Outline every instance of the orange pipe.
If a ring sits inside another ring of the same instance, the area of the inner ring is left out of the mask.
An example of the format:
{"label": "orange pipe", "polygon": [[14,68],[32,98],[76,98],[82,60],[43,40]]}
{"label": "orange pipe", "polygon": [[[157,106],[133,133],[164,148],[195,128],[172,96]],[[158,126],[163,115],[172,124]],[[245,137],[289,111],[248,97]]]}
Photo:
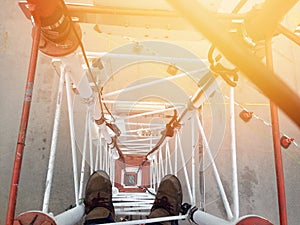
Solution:
{"label": "orange pipe", "polygon": [[[280,138],[280,134],[278,114],[278,108],[276,104],[272,101],[270,101],[270,108],[272,124],[273,147],[274,149],[275,166],[277,185],[278,204],[279,208],[279,213],[280,225],[286,225],[288,224],[286,204],[284,174],[282,158],[281,149]],[[273,40],[270,39],[266,40],[266,64],[268,68],[272,71],[273,71],[272,47],[272,41]]]}
{"label": "orange pipe", "polygon": [[22,114],[19,131],[17,144],[14,164],[11,184],[8,204],[6,221],[6,225],[12,225],[14,220],[16,203],[21,167],[25,142],[27,128],[32,97],[33,88],[36,68],[38,53],[39,43],[41,31],[41,26],[39,21],[35,20],[36,25],[33,29],[33,38],[31,54],[29,67],[24,98]]}
{"label": "orange pipe", "polygon": [[42,18],[46,18],[52,15],[55,10],[57,7],[60,1],[61,0],[27,0],[28,4],[30,4],[32,5],[37,16],[42,19]]}

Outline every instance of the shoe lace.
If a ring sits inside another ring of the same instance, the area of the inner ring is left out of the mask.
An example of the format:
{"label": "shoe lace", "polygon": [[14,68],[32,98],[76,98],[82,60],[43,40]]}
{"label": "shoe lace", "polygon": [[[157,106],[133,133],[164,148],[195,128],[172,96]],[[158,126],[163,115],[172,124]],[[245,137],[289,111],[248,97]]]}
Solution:
{"label": "shoe lace", "polygon": [[99,198],[92,199],[92,205],[94,205],[98,207],[103,206],[107,206],[108,200],[107,202],[108,198],[102,197],[101,197]]}
{"label": "shoe lace", "polygon": [[96,196],[88,201],[85,200],[86,210],[89,211],[97,207],[104,207],[110,209],[111,209],[111,205],[108,197],[106,197],[100,196],[100,191],[99,193],[98,191],[97,196]]}
{"label": "shoe lace", "polygon": [[107,206],[105,207],[109,206],[109,202],[108,197],[106,197],[100,196],[100,194],[98,191],[97,196],[98,197],[93,198],[92,201],[92,205],[94,205],[98,207],[105,206]]}
{"label": "shoe lace", "polygon": [[170,204],[167,197],[165,196],[161,197],[163,198],[157,198],[154,203],[154,209],[160,208],[164,208],[166,210],[170,213],[172,210],[173,212],[174,206]]}

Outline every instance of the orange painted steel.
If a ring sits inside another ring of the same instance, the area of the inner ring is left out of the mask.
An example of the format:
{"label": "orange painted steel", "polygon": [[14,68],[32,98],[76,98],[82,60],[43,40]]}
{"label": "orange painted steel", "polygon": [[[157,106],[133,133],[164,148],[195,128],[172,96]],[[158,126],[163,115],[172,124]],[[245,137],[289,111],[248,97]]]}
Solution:
{"label": "orange painted steel", "polygon": [[34,12],[35,10],[36,16],[37,16],[42,19],[45,18],[50,17],[54,12],[58,6],[60,0],[53,0],[49,1],[45,0],[27,0],[27,4],[30,6],[34,7]]}
{"label": "orange painted steel", "polygon": [[13,225],[23,225],[27,224],[42,225],[56,225],[55,219],[46,214],[38,211],[29,211],[31,212],[27,212],[23,213],[16,217],[16,218],[14,221]]}
{"label": "orange painted steel", "polygon": [[[283,225],[287,225],[288,223],[287,217],[286,200],[285,193],[284,172],[282,158],[280,138],[280,134],[278,114],[278,108],[276,104],[272,101],[270,101],[270,107],[272,126],[273,146],[274,150],[275,166],[277,186],[278,202],[279,210],[279,214],[280,224]],[[266,40],[266,64],[268,68],[272,71],[273,71],[272,47],[271,39]]]}
{"label": "orange painted steel", "polygon": [[76,51],[79,45],[82,35],[82,33],[79,25],[72,22],[71,18],[69,17],[68,10],[62,1],[58,0],[51,1],[45,0],[28,0],[28,2],[19,2],[19,5],[28,20],[32,15],[32,10],[34,10],[35,14],[41,21],[41,38],[39,48],[40,51],[49,56],[56,57],[60,57],[68,55]]}
{"label": "orange painted steel", "polygon": [[[52,30],[58,29],[62,22],[58,21],[65,17],[62,13],[63,9],[62,2],[59,0],[46,1],[48,0],[30,0],[19,4],[26,17],[34,22],[33,33],[33,39],[30,60],[25,93],[21,120],[15,157],[13,171],[7,210],[6,225],[12,225],[14,220],[18,188],[25,142],[31,104],[37,60],[39,49],[43,46],[40,46],[40,42],[43,30],[43,36],[47,35],[47,29],[50,29],[50,34]],[[62,56],[72,52],[78,47],[78,41],[74,34],[75,30],[70,28],[74,40],[73,46],[66,51],[64,51],[56,56]],[[57,49],[52,48],[50,52],[55,52]],[[66,35],[66,41],[71,35]],[[52,41],[47,39],[46,44]]]}
{"label": "orange painted steel", "polygon": [[23,106],[22,114],[19,131],[17,144],[14,164],[11,184],[8,205],[6,221],[6,225],[12,225],[14,220],[16,203],[18,188],[22,162],[23,154],[25,143],[27,127],[28,123],[33,90],[34,82],[38,53],[39,43],[41,31],[41,25],[38,20],[35,20],[35,25],[33,29],[33,39],[30,60],[25,92]]}
{"label": "orange painted steel", "polygon": [[236,225],[274,225],[271,222],[263,218],[256,216],[251,216],[244,218],[237,223]]}

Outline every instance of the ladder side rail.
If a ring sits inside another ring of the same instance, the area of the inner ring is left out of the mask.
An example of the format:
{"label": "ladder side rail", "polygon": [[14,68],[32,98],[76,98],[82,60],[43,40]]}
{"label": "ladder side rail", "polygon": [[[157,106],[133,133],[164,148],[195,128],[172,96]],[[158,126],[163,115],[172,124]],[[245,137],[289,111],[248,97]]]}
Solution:
{"label": "ladder side rail", "polygon": [[236,223],[232,221],[227,221],[223,219],[210,214],[202,211],[200,210],[194,210],[190,216],[191,219],[194,223],[204,225],[220,224],[221,225],[235,225]]}
{"label": "ladder side rail", "polygon": [[194,117],[192,117],[191,120],[192,124],[191,129],[192,130],[191,135],[192,150],[191,161],[192,161],[191,164],[192,182],[192,198],[191,205],[196,205],[196,182],[195,167],[196,169],[195,160],[195,150],[196,146],[195,135],[195,130]]}
{"label": "ladder side rail", "polygon": [[178,141],[179,150],[181,158],[182,165],[184,173],[185,181],[188,189],[188,193],[190,198],[190,202],[193,202],[193,199],[191,187],[188,174],[185,160],[184,156],[183,149],[179,133],[177,129],[175,130],[176,134],[176,141]]}
{"label": "ladder side rail", "polygon": [[231,209],[221,180],[213,157],[203,128],[201,124],[200,120],[196,111],[195,110],[195,115],[199,130],[202,137],[204,143],[204,147],[207,154],[212,165],[213,172],[220,192],[223,203],[224,206],[227,214],[228,219],[232,219],[233,217]]}
{"label": "ladder side rail", "polygon": [[233,219],[235,220],[239,218],[239,199],[238,184],[237,163],[236,141],[236,135],[235,120],[234,97],[235,99],[234,87],[230,87],[230,100],[229,104],[230,110],[230,135],[231,133],[230,140],[231,149],[232,167],[232,194],[233,200],[232,198],[233,210]]}
{"label": "ladder side rail", "polygon": [[54,166],[56,154],[57,144],[57,140],[59,127],[60,119],[62,104],[63,95],[64,81],[65,80],[64,75],[65,77],[64,71],[64,67],[65,66],[61,65],[60,77],[59,81],[59,85],[57,93],[57,97],[55,114],[53,128],[51,143],[49,159],[48,164],[48,166],[46,178],[46,182],[44,196],[43,201],[42,210],[44,213],[48,213],[49,207],[50,196],[52,184],[54,170]]}
{"label": "ladder side rail", "polygon": [[159,160],[161,173],[161,176],[162,178],[166,175],[165,172],[164,166],[165,168],[163,157],[162,158],[163,147],[160,147],[158,152],[159,156]]}
{"label": "ladder side rail", "polygon": [[81,165],[80,177],[79,194],[79,198],[82,199],[83,197],[84,178],[85,173],[86,157],[87,144],[88,134],[88,128],[89,116],[89,112],[88,108],[86,112],[85,125],[84,137],[83,144],[82,158]]}
{"label": "ladder side rail", "polygon": [[94,171],[94,163],[93,154],[93,150],[92,129],[91,125],[92,121],[91,114],[89,111],[88,125],[89,141],[89,159],[90,169],[90,173],[91,175]]}
{"label": "ladder side rail", "polygon": [[103,153],[103,143],[101,135],[99,135],[99,149],[100,147],[99,152],[99,167],[102,171],[103,169],[103,164],[104,166],[103,158],[104,160]]}
{"label": "ladder side rail", "polygon": [[167,156],[166,157],[168,161],[169,169],[170,173],[173,174],[172,162],[171,161],[170,149],[169,142],[167,142],[166,145],[166,154]]}
{"label": "ladder side rail", "polygon": [[99,137],[96,141],[96,154],[95,158],[96,156],[95,163],[95,171],[99,170],[99,154],[100,150],[99,141]]}
{"label": "ladder side rail", "polygon": [[75,137],[75,130],[74,125],[73,110],[72,103],[71,88],[70,75],[68,71],[66,71],[65,76],[66,83],[67,97],[68,112],[69,118],[70,133],[71,139],[72,162],[73,166],[73,174],[74,186],[75,202],[77,206],[79,205],[78,186],[78,179],[77,160],[76,146]]}

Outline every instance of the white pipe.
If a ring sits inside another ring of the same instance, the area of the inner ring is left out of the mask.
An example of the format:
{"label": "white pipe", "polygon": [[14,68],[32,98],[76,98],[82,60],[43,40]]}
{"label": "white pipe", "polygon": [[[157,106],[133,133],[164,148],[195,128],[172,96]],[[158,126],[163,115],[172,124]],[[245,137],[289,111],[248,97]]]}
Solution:
{"label": "white pipe", "polygon": [[108,168],[106,172],[110,175],[111,169],[111,150],[109,147],[108,152]]}
{"label": "white pipe", "polygon": [[89,159],[90,163],[90,173],[91,175],[94,171],[94,167],[93,152],[92,134],[91,123],[91,114],[89,110],[88,126],[89,136],[89,155],[90,161]]}
{"label": "white pipe", "polygon": [[100,129],[100,135],[101,133],[104,138],[106,142],[109,146],[110,147],[112,146],[113,148],[113,142],[112,138],[108,132],[105,122],[101,123],[103,124],[98,125]]}
{"label": "white pipe", "polygon": [[82,65],[83,64],[81,56],[77,54],[73,54],[68,56],[61,59],[63,64],[65,65],[66,72],[70,75],[73,82],[76,86],[78,92],[81,97],[87,99],[91,97],[93,93],[86,75],[86,73]]}
{"label": "white pipe", "polygon": [[115,182],[115,169],[114,171],[115,167],[115,160],[113,156],[114,153],[112,152],[115,150],[111,149],[110,164],[111,169],[110,170],[110,174],[113,188],[115,183],[114,180]]}
{"label": "white pipe", "polygon": [[56,108],[54,121],[52,137],[51,143],[49,160],[47,174],[46,180],[46,184],[44,196],[43,203],[42,211],[45,213],[48,213],[49,206],[49,202],[52,184],[52,180],[53,176],[55,159],[56,150],[57,142],[58,131],[60,119],[61,110],[63,94],[64,78],[64,68],[65,67],[61,66],[61,72],[60,76],[59,85],[57,96]]}
{"label": "white pipe", "polygon": [[173,174],[173,170],[172,165],[170,153],[169,142],[167,142],[166,146],[168,161],[169,159],[169,166],[170,174]]}
{"label": "white pipe", "polygon": [[156,189],[157,178],[156,175],[156,167],[155,169],[156,166],[154,160],[150,160],[154,163],[152,163],[153,169],[152,177],[153,179],[152,178],[153,185],[152,187],[155,191]]}
{"label": "white pipe", "polygon": [[83,194],[84,178],[85,171],[86,155],[87,142],[88,132],[88,127],[89,117],[88,108],[86,113],[85,128],[84,136],[83,147],[82,157],[81,166],[80,182],[79,191],[79,198],[83,198]]}
{"label": "white pipe", "polygon": [[[150,172],[152,172],[152,186],[150,186],[154,189],[155,189],[156,181],[156,177],[155,164],[154,159],[151,159],[150,162],[151,162],[150,167],[151,165]],[[152,139],[150,139],[150,145],[151,147],[152,145]],[[149,146],[149,152],[151,149]]]}
{"label": "white pipe", "polygon": [[130,59],[136,61],[146,61],[144,60],[151,61],[156,61],[171,62],[178,63],[182,62],[189,63],[193,64],[201,62],[207,62],[207,58],[200,59],[196,57],[176,57],[178,56],[173,57],[167,56],[163,56],[159,54],[152,55],[140,54],[119,53],[105,52],[91,52],[89,51],[85,54],[89,57],[100,57],[105,60],[110,59],[116,59],[114,60],[123,59]]}
{"label": "white pipe", "polygon": [[76,205],[79,205],[78,186],[78,180],[77,161],[76,149],[75,136],[74,123],[73,112],[72,101],[70,85],[70,77],[68,71],[65,75],[66,82],[67,98],[68,107],[69,121],[70,127],[71,147],[72,153],[73,173],[74,185],[75,199]]}
{"label": "white pipe", "polygon": [[136,220],[122,222],[106,223],[106,225],[127,225],[144,224],[157,223],[162,222],[176,220],[186,220],[188,215],[178,215],[180,216],[175,216],[161,217],[148,219]]}
{"label": "white pipe", "polygon": [[137,134],[136,135],[132,134],[123,134],[122,133],[121,138],[125,137],[130,138],[134,138],[134,140],[138,139],[142,137],[148,137],[148,139],[152,138],[153,137],[159,139],[161,138],[158,136],[141,136]]}
{"label": "white pipe", "polygon": [[200,120],[197,115],[197,113],[195,110],[195,115],[200,132],[200,133],[202,137],[205,149],[212,164],[212,167],[214,174],[223,202],[227,215],[228,219],[230,219],[230,221],[233,217],[228,200],[223,186],[213,157],[211,153],[209,145],[205,135],[204,130],[201,124]]}
{"label": "white pipe", "polygon": [[157,190],[159,181],[158,176],[157,167],[157,163],[155,159],[155,157],[153,158],[153,162],[154,168],[153,166],[154,170],[154,188],[156,192]]}
{"label": "white pipe", "polygon": [[99,138],[100,152],[100,156],[99,160],[100,162],[99,166],[102,171],[103,169],[103,163],[104,165],[103,160],[103,152],[102,139],[101,134]]}
{"label": "white pipe", "polygon": [[148,86],[157,85],[157,84],[165,82],[179,78],[192,75],[197,73],[207,71],[207,68],[203,68],[205,69],[200,69],[192,71],[191,71],[188,73],[181,73],[177,75],[163,78],[149,82],[140,84],[133,86],[117,90],[109,93],[103,94],[103,96],[104,98],[120,94],[121,93],[129,92],[137,89],[144,88]]}
{"label": "white pipe", "polygon": [[[205,153],[203,150],[203,139],[199,141],[199,145],[201,141],[201,154],[199,151],[199,189],[200,193],[199,198],[199,208],[204,211],[205,207],[205,173],[204,169],[205,161]],[[197,114],[195,115],[201,118],[204,118],[204,109],[205,105],[203,105],[201,110],[198,110],[199,114],[200,112],[201,114],[197,115]],[[204,121],[202,121],[202,124],[204,124]]]}
{"label": "white pipe", "polygon": [[[168,137],[165,137],[165,138],[159,147],[160,149],[169,141],[170,137],[166,136]],[[155,155],[157,151],[155,151],[146,157],[148,158],[146,159],[151,159],[151,158],[154,153]],[[151,151],[151,144],[149,147]]]}
{"label": "white pipe", "polygon": [[99,95],[98,94],[94,100],[93,105],[91,105],[91,109],[93,109],[90,111],[94,113],[91,115],[91,119],[94,120],[98,120],[102,119],[103,115],[101,111],[101,107],[99,99]]}
{"label": "white pipe", "polygon": [[73,225],[77,223],[81,220],[84,215],[85,207],[83,204],[81,204],[77,206],[56,216],[55,217],[56,225]]}
{"label": "white pipe", "polygon": [[235,225],[235,223],[231,222],[225,220],[212,215],[199,210],[193,212],[191,216],[192,221],[197,224],[206,225]]}
{"label": "white pipe", "polygon": [[150,171],[150,188],[153,188],[153,181],[154,183],[153,176],[153,160],[151,160],[150,163],[150,169],[149,167]]}
{"label": "white pipe", "polygon": [[126,152],[130,153],[134,153],[132,154],[137,153],[141,153],[146,154],[150,151],[143,149],[145,148],[141,149],[132,149],[120,148],[120,149],[122,153],[122,154]]}
{"label": "white pipe", "polygon": [[177,175],[178,161],[177,163],[178,159],[178,146],[177,139],[177,135],[174,137],[176,138],[175,142],[174,157],[174,175],[177,176]]}
{"label": "white pipe", "polygon": [[146,108],[147,106],[150,108],[154,108],[159,109],[166,108],[174,106],[175,107],[184,107],[187,105],[182,103],[176,103],[178,104],[172,103],[173,104],[166,102],[158,102],[136,101],[132,101],[114,100],[105,100],[105,99],[101,102],[108,104],[112,104],[117,105],[115,104],[123,105],[127,105],[131,108],[130,109],[134,106],[141,108]]}
{"label": "white pipe", "polygon": [[158,171],[159,182],[159,184],[162,178],[162,172],[161,168],[162,164],[161,166],[160,155],[159,154],[160,152],[160,148],[157,156]]}
{"label": "white pipe", "polygon": [[[147,148],[155,145],[153,143],[152,145],[145,143],[129,143],[125,145],[127,146],[125,147],[129,147],[134,149],[135,148],[142,148],[146,150],[148,151],[149,150],[144,148]],[[122,143],[118,146],[123,146],[123,142],[124,144],[123,140]]]}
{"label": "white pipe", "polygon": [[[98,126],[100,133],[99,138],[101,138],[101,134],[104,137],[105,141],[109,147],[109,148],[114,150],[113,155],[114,159],[118,159],[120,157],[117,150],[115,148],[113,141],[113,139],[110,134],[106,125],[105,121],[104,121]],[[94,112],[93,117],[91,115],[91,120],[101,120],[103,116],[98,104],[100,104],[99,101],[99,96],[97,96],[97,98],[93,107],[94,108]],[[108,170],[107,165],[106,166],[107,170],[106,171]],[[107,150],[109,150],[108,148]]]}
{"label": "white pipe", "polygon": [[99,166],[99,140],[97,140],[96,150],[96,154],[95,167],[95,171],[97,171],[99,167],[98,164]]}
{"label": "white pipe", "polygon": [[192,163],[191,161],[192,165],[191,171],[192,173],[192,193],[193,199],[191,203],[193,204],[191,205],[196,205],[196,197],[195,178],[195,150],[196,146],[195,137],[195,131],[194,118],[193,116],[191,120],[192,124],[191,126],[192,130],[191,132],[192,140]]}
{"label": "white pipe", "polygon": [[81,82],[77,84],[76,88],[78,92],[82,98],[87,99],[91,98],[93,93],[89,83],[89,81],[87,77],[86,73],[84,73],[84,77],[83,75]]}
{"label": "white pipe", "polygon": [[155,198],[156,197],[151,194],[142,192],[138,193],[138,192],[135,193],[134,191],[133,193],[129,192],[121,192],[117,193],[117,194],[113,196],[113,201],[118,201],[120,199],[126,199],[127,201],[131,201],[131,200],[135,201],[136,200],[131,198],[132,196],[142,201],[147,200],[154,200]]}
{"label": "white pipe", "polygon": [[155,166],[157,166],[155,168],[156,172],[155,170],[156,174],[156,185],[158,189],[158,184],[159,186],[161,179],[160,175],[159,171],[160,173],[159,166],[157,158],[157,154],[155,154],[154,157]]}
{"label": "white pipe", "polygon": [[111,137],[108,131],[108,129],[105,123],[103,122],[102,124],[98,125],[100,129],[100,133],[104,138],[109,148],[113,150],[113,154],[112,154],[114,159],[118,159],[120,157],[118,152],[114,145],[113,141],[113,137]]}
{"label": "white pipe", "polygon": [[[138,128],[140,129],[134,129],[130,130],[122,131],[122,134],[135,133],[139,131],[143,130],[143,128]],[[152,128],[154,127],[148,128],[146,129],[148,130],[152,130],[150,131],[155,130],[159,130],[166,127],[164,126],[166,125],[159,127]]]}
{"label": "white pipe", "polygon": [[[160,139],[162,137],[153,137],[152,135],[152,137],[140,139],[129,140],[125,140],[121,142],[124,143],[138,142],[151,141],[156,139]],[[149,144],[152,145],[154,144]],[[124,136],[123,134],[122,136]]]}
{"label": "white pipe", "polygon": [[[149,215],[149,211],[151,207],[149,207],[147,211],[140,211],[144,209],[142,209],[138,211],[119,211],[117,208],[115,211],[116,215],[120,215],[125,216],[127,215],[132,216],[139,216],[137,217],[141,218],[141,216],[147,216]],[[121,221],[120,223],[122,223]]]}
{"label": "white pipe", "polygon": [[162,152],[162,148],[160,148],[159,151],[159,159],[161,166],[160,165],[161,171],[161,177],[164,177],[165,176],[165,172],[163,162]]}
{"label": "white pipe", "polygon": [[[140,117],[149,115],[156,114],[164,112],[171,111],[178,109],[179,108],[173,107],[170,108],[157,110],[156,110],[148,112],[141,113],[129,116],[121,117],[119,118],[126,119],[131,119]],[[182,106],[181,108],[183,108]]]}
{"label": "white pipe", "polygon": [[191,98],[191,102],[194,108],[199,108],[208,98],[211,94],[219,88],[219,83],[223,82],[222,78],[218,77],[217,76],[212,82],[209,87],[208,87],[204,90],[203,88],[205,87],[199,87]]}
{"label": "white pipe", "polygon": [[[150,145],[138,146],[134,146],[126,145],[126,147],[120,147],[121,150],[128,150],[128,151],[132,150],[133,151],[137,150],[144,151],[148,152],[148,150],[144,148],[150,147],[148,146]],[[129,148],[130,146],[130,149]]]}
{"label": "white pipe", "polygon": [[[149,123],[132,122],[123,121],[125,125],[126,124],[130,125],[143,126],[149,126]],[[165,124],[157,123],[151,123],[151,127],[157,126],[158,127],[165,127]]]}
{"label": "white pipe", "polygon": [[109,155],[108,157],[109,153],[109,147],[110,146],[106,145],[105,158],[105,171],[108,172],[108,161]]}
{"label": "white pipe", "polygon": [[186,184],[188,191],[190,199],[191,204],[193,202],[193,198],[190,184],[189,179],[189,178],[186,166],[183,150],[181,141],[178,130],[176,130],[176,136],[179,144],[179,148],[181,156],[182,166],[183,166],[184,174],[186,182]]}
{"label": "white pipe", "polygon": [[165,148],[165,174],[168,174],[168,156],[167,149],[168,143],[167,141]]}
{"label": "white pipe", "polygon": [[[123,206],[123,207],[119,209],[115,209],[115,211],[117,214],[121,214],[125,212],[131,212],[132,214],[136,213],[136,215],[140,215],[138,214],[143,213],[139,210],[147,210],[147,211],[151,209],[151,204],[146,204],[146,202],[143,206],[141,202],[138,202],[137,205],[133,204],[132,205],[128,205],[128,204]],[[145,212],[148,213],[145,215],[149,215],[149,212]],[[138,211],[139,212],[134,212],[134,211]],[[115,204],[114,205],[115,207]]]}
{"label": "white pipe", "polygon": [[148,152],[130,152],[122,151],[122,154],[125,155],[132,155],[133,153],[141,156],[143,156]]}
{"label": "white pipe", "polygon": [[232,177],[233,192],[232,190],[233,196],[233,213],[234,219],[237,219],[239,216],[239,201],[238,186],[237,167],[237,163],[236,144],[236,139],[235,126],[235,122],[234,95],[234,87],[231,87],[230,90],[230,121],[231,139],[232,159],[232,173],[233,179]]}

